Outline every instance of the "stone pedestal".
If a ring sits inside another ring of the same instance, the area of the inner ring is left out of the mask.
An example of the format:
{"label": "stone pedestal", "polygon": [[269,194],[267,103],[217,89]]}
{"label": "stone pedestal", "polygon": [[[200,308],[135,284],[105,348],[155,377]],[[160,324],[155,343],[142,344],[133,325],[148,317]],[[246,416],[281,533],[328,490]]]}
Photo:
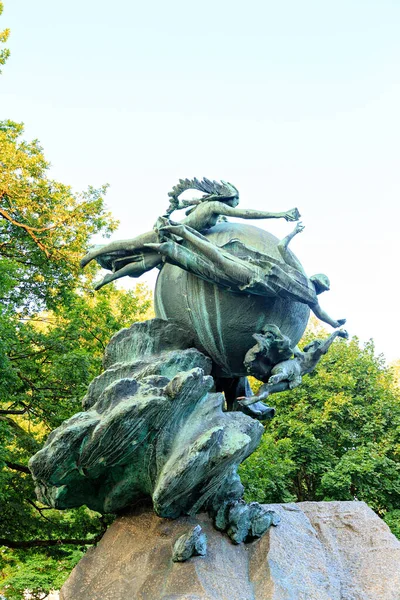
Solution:
{"label": "stone pedestal", "polygon": [[[360,502],[308,502],[296,504],[274,505],[267,506],[281,515],[281,525],[271,528],[262,539],[249,544],[233,545],[227,536],[215,530],[209,518],[203,514],[193,518],[185,517],[173,521],[159,518],[147,508],[118,518],[110,528],[96,548],[91,549],[75,568],[61,591],[60,600],[400,600],[400,543],[392,534],[384,522],[366,505]],[[206,557],[197,556],[184,563],[173,563],[172,551],[175,540],[196,524],[200,524],[207,536],[208,548]]]}

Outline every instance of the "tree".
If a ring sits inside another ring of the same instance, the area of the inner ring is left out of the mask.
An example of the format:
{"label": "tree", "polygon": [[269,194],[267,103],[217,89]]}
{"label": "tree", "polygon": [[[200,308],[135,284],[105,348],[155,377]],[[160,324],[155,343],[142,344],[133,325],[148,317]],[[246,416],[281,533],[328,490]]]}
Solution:
{"label": "tree", "polygon": [[82,194],[74,194],[69,186],[48,178],[49,165],[37,140],[28,143],[21,139],[24,126],[10,121],[1,121],[0,126],[0,160],[2,168],[0,172],[0,275],[2,279],[1,297],[4,308],[18,306],[23,308],[25,314],[54,307],[67,300],[68,293],[76,289],[76,281],[80,278],[79,259],[91,236],[100,232],[108,236],[117,226],[105,209],[103,198],[107,186],[98,189],[90,188]]}
{"label": "tree", "polygon": [[[3,48],[1,49],[0,50],[0,65],[4,65],[9,57],[10,53],[9,49]],[[10,29],[5,29],[1,31],[0,32],[0,44],[3,44],[7,42],[10,33]],[[0,15],[2,14],[3,10],[4,7],[3,2],[0,2]],[[0,68],[0,73],[2,72]]]}
{"label": "tree", "polygon": [[[2,554],[2,570],[6,577],[4,585],[10,586],[3,591],[8,599],[21,598],[22,590],[29,589],[40,596],[61,584],[77,561],[82,557],[85,547],[98,541],[112,518],[106,518],[85,508],[68,511],[50,510],[36,500],[32,479],[26,465],[31,455],[40,448],[50,432],[64,420],[81,409],[81,400],[91,379],[100,373],[104,348],[112,334],[134,321],[147,316],[151,298],[145,288],[129,292],[118,291],[110,287],[97,295],[78,294],[66,305],[61,305],[57,311],[35,315],[21,327],[10,358],[19,374],[13,386],[7,386],[14,405],[26,407],[23,415],[0,416],[3,438],[0,462],[4,465],[0,475],[0,501],[2,517],[0,524],[0,544],[12,550]],[[10,398],[4,404],[10,405]]]}
{"label": "tree", "polygon": [[400,359],[398,359],[391,364],[391,368],[393,372],[393,375],[395,383],[398,386],[396,387],[400,387]]}
{"label": "tree", "polygon": [[83,507],[73,511],[54,511],[37,502],[27,461],[41,446],[49,433],[64,420],[81,409],[81,399],[90,380],[100,372],[104,348],[113,333],[139,319],[145,318],[151,302],[147,289],[139,287],[133,292],[125,292],[110,286],[95,296],[91,290],[97,267],[92,265],[84,275],[79,271],[79,259],[87,250],[90,238],[95,233],[108,234],[117,226],[105,208],[103,197],[105,187],[98,190],[91,188],[83,194],[74,194],[71,188],[48,177],[49,166],[37,141],[27,143],[21,139],[22,125],[7,121],[0,123],[0,295],[2,300],[0,311],[0,543],[4,548],[0,555],[0,570],[4,579],[2,592],[10,599],[22,598],[23,589],[30,589],[36,598],[41,598],[52,588],[59,586],[87,547],[101,537],[109,520]]}
{"label": "tree", "polygon": [[[400,395],[392,370],[387,368],[382,356],[375,356],[372,340],[362,348],[354,337],[349,343],[337,341],[312,374],[303,378],[302,386],[291,391],[270,396],[271,403],[276,407],[276,417],[267,425],[263,441],[259,448],[242,466],[241,475],[247,489],[247,499],[263,502],[338,500],[363,500],[390,523],[394,532],[400,532]],[[302,342],[306,343],[317,335],[310,331]]]}

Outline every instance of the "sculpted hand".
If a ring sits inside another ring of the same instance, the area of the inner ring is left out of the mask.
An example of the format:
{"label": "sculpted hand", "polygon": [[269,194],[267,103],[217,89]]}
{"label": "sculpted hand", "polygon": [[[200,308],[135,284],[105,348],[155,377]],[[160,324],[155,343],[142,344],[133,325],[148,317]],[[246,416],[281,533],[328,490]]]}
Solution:
{"label": "sculpted hand", "polygon": [[285,220],[289,222],[292,221],[297,221],[300,217],[301,216],[297,208],[294,208],[284,213],[283,214],[283,218],[285,218]]}
{"label": "sculpted hand", "polygon": [[297,234],[301,232],[305,229],[305,226],[300,222],[298,222],[295,229],[295,234]]}
{"label": "sculpted hand", "polygon": [[162,227],[167,226],[170,224],[170,220],[166,217],[162,216],[159,216],[154,226],[154,231],[158,232]]}
{"label": "sculpted hand", "polygon": [[256,402],[257,400],[256,396],[252,396],[250,397],[238,397],[237,400],[240,405],[244,406],[248,406]]}

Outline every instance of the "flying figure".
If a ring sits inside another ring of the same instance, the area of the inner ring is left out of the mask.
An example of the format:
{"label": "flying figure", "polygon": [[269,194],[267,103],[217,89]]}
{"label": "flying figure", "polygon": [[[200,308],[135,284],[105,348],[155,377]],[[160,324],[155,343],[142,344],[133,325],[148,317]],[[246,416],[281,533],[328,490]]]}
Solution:
{"label": "flying figure", "polygon": [[[144,273],[163,264],[163,254],[159,253],[156,248],[150,245],[159,243],[159,230],[166,224],[165,220],[176,210],[189,207],[181,224],[199,233],[204,233],[215,225],[222,217],[234,217],[246,219],[272,219],[283,218],[287,221],[297,221],[300,217],[297,207],[285,212],[275,213],[257,210],[237,208],[239,201],[239,192],[232,184],[222,181],[221,183],[207,179],[199,180],[195,178],[182,180],[169,192],[170,204],[165,215],[158,220],[154,229],[131,239],[113,242],[103,246],[97,247],[87,253],[81,262],[81,267],[85,266],[94,259],[104,268],[108,269],[113,272],[106,275],[102,281],[95,286],[97,290],[109,283],[124,276],[139,277]],[[179,201],[179,195],[190,189],[195,189],[205,193],[204,197],[187,201]]]}
{"label": "flying figure", "polygon": [[[326,340],[316,339],[306,345],[301,352],[297,347],[294,352],[294,357],[288,360],[284,360],[273,367],[271,373],[267,382],[262,385],[257,395],[253,396],[236,398],[241,406],[249,406],[257,402],[265,400],[269,395],[280,392],[292,389],[301,385],[303,376],[312,372],[315,368],[322,356],[327,353],[335,338],[340,337],[348,339],[348,334],[346,330],[337,330],[330,335]],[[249,371],[251,374],[252,365],[248,364]]]}
{"label": "flying figure", "polygon": [[[300,263],[288,249],[289,243],[294,236],[304,230],[304,226],[299,222],[293,231],[280,241],[277,247],[283,260],[280,261],[251,248],[234,238],[221,247],[216,245],[197,231],[184,224],[171,224],[160,227],[160,233],[167,241],[145,245],[164,257],[167,262],[173,264],[209,282],[234,292],[273,297],[288,298],[307,305],[319,319],[336,329],[345,323],[345,319],[334,320],[319,306],[318,295],[330,289],[330,282],[326,275],[318,274],[308,278],[305,274]],[[179,244],[179,239],[184,240],[185,245]]]}

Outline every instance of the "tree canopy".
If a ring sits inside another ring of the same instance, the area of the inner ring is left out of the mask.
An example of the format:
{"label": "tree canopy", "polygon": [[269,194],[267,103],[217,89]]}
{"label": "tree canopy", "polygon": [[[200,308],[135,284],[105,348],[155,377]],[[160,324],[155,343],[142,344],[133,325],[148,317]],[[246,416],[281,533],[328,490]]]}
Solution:
{"label": "tree canopy", "polygon": [[115,228],[115,223],[105,209],[103,198],[107,186],[98,189],[90,188],[81,194],[74,194],[69,186],[48,178],[49,165],[37,140],[28,143],[22,139],[23,125],[3,120],[0,124],[0,157],[2,168],[0,172],[0,239],[2,290],[2,306],[21,307],[26,314],[57,306],[67,298],[68,293],[76,288],[76,281],[79,276],[79,257],[93,234],[100,232],[108,236]]}
{"label": "tree canopy", "polygon": [[[76,194],[68,185],[51,179],[49,166],[38,140],[26,141],[23,137],[23,124],[0,120],[0,591],[8,600],[20,600],[28,589],[34,598],[44,599],[49,591],[60,587],[88,546],[99,540],[113,517],[100,515],[84,507],[66,511],[52,510],[37,501],[27,463],[53,429],[81,408],[81,399],[90,381],[100,372],[104,349],[114,332],[150,315],[151,301],[147,288],[138,286],[133,293],[108,286],[95,296],[91,290],[97,267],[92,263],[83,275],[79,269],[79,260],[87,250],[93,234],[108,236],[117,226],[104,204],[105,185]],[[400,412],[399,363],[391,371],[375,353],[372,341],[363,348],[355,338],[349,344],[338,340],[313,374],[304,378],[301,388],[270,397],[277,410],[276,418],[268,423],[260,446],[241,468],[241,478],[246,487],[246,499],[262,502],[280,502],[310,500],[364,500],[382,516],[400,539]],[[6,45],[10,31],[3,28],[0,32],[0,72],[11,54]],[[312,330],[306,334],[304,344],[319,333]],[[0,16],[4,5],[0,0]]]}
{"label": "tree canopy", "polygon": [[[137,320],[147,318],[151,303],[148,291],[139,285],[134,292],[120,291],[109,285],[95,296],[91,290],[97,267],[93,263],[83,275],[79,269],[79,259],[86,251],[93,234],[109,235],[117,226],[103,204],[106,186],[76,195],[69,186],[49,178],[49,165],[37,140],[23,141],[23,125],[4,120],[0,126],[0,372],[0,544],[5,549],[0,553],[1,591],[10,600],[21,599],[24,590],[29,589],[35,598],[43,598],[50,589],[60,587],[86,548],[100,538],[112,517],[100,515],[84,508],[68,511],[56,511],[40,504],[36,499],[27,461],[41,446],[49,433],[65,419],[80,410],[80,402],[88,384],[100,372],[103,350],[113,333]],[[262,502],[279,502],[313,500],[364,500],[382,516],[400,538],[400,394],[397,365],[387,368],[382,357],[376,356],[372,341],[363,348],[355,337],[348,343],[337,340],[312,375],[304,377],[302,386],[291,391],[270,396],[277,410],[276,418],[267,424],[261,445],[241,468],[241,476],[246,488],[246,499]],[[322,333],[311,329],[305,337],[304,344]]]}
{"label": "tree canopy", "polygon": [[[7,48],[0,48],[0,65],[3,66],[6,62],[10,55],[10,50]],[[0,44],[2,44],[6,43],[9,37],[10,32],[11,31],[7,28],[1,31],[0,32]],[[0,2],[0,17],[3,12],[3,8],[4,8],[3,2]],[[2,72],[1,68],[0,70],[0,74]]]}
{"label": "tree canopy", "polygon": [[[276,417],[268,424],[260,448],[241,466],[241,476],[246,488],[247,499],[262,502],[353,500],[365,501],[390,524],[394,532],[400,533],[400,391],[396,383],[394,371],[386,366],[382,356],[376,356],[372,340],[362,347],[354,337],[350,342],[337,341],[312,374],[303,378],[303,384],[294,390],[270,396],[270,401],[276,408]],[[308,331],[304,343],[317,336],[315,331]]]}
{"label": "tree canopy", "polygon": [[64,420],[81,409],[81,399],[89,382],[100,372],[103,351],[113,333],[138,319],[145,318],[151,303],[148,291],[140,286],[132,293],[110,287],[95,295],[91,292],[97,266],[92,266],[83,275],[79,269],[79,259],[86,252],[93,233],[108,235],[117,225],[105,208],[103,196],[106,186],[75,195],[69,186],[49,178],[49,165],[37,140],[28,143],[22,139],[23,129],[21,124],[0,121],[0,298],[0,544],[5,549],[0,554],[0,571],[4,580],[2,592],[9,599],[20,599],[25,588],[41,599],[51,588],[59,587],[86,547],[100,538],[107,525],[107,519],[85,508],[71,511],[54,511],[37,502],[27,464],[29,459],[41,446],[49,433]]}

